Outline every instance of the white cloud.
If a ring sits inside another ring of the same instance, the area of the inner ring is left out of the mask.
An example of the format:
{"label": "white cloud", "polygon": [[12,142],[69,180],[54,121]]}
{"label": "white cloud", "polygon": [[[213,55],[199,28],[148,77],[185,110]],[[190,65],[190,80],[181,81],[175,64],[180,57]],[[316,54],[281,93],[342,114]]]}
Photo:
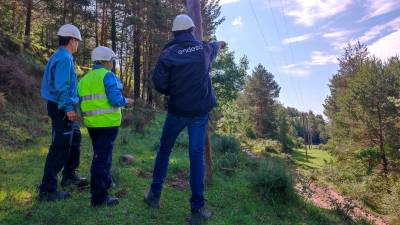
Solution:
{"label": "white cloud", "polygon": [[225,5],[239,2],[241,0],[220,0],[220,5]]}
{"label": "white cloud", "polygon": [[398,30],[380,39],[369,46],[368,47],[370,53],[383,60],[385,60],[391,57],[392,56],[400,56],[400,30]]}
{"label": "white cloud", "polygon": [[387,31],[389,32],[394,31],[400,29],[400,17],[398,17],[384,24],[378,25],[373,27],[369,30],[362,36],[359,39],[361,43],[365,43],[379,36],[383,31]]}
{"label": "white cloud", "polygon": [[335,55],[327,55],[319,51],[313,51],[311,56],[311,60],[309,62],[305,62],[309,65],[313,65],[312,66],[316,65],[320,65],[335,64],[339,61],[337,61],[337,56]]}
{"label": "white cloud", "polygon": [[286,74],[289,75],[303,77],[307,76],[311,74],[311,67],[317,66],[321,66],[331,64],[336,64],[338,63],[336,55],[329,55],[319,51],[313,51],[309,60],[307,61],[302,62],[294,64],[290,64],[283,66],[281,66],[281,71]]}
{"label": "white cloud", "polygon": [[394,19],[383,24],[378,25],[374,26],[367,31],[361,36],[357,38],[348,39],[344,38],[340,39],[340,37],[330,44],[335,47],[335,49],[341,50],[347,46],[349,42],[352,45],[356,44],[359,40],[361,44],[366,44],[369,42],[382,36],[382,34],[399,30],[400,28],[400,17],[398,17]]}
{"label": "white cloud", "polygon": [[382,15],[386,14],[400,8],[400,5],[398,0],[367,0],[366,4],[367,10],[367,15],[366,15],[358,22],[362,22],[371,18]]}
{"label": "white cloud", "polygon": [[294,17],[297,24],[301,24],[305,26],[312,26],[316,21],[330,17],[340,13],[344,11],[349,7],[353,0],[323,0],[325,1],[319,0],[295,0],[296,2],[295,7],[289,9],[285,14],[289,16]]}
{"label": "white cloud", "polygon": [[240,27],[243,26],[242,18],[243,17],[239,16],[235,18],[232,23],[232,26]]}
{"label": "white cloud", "polygon": [[349,35],[355,32],[354,30],[337,30],[335,31],[331,31],[322,35],[324,38],[331,40],[330,45],[334,47],[334,48],[338,50],[342,50],[347,44],[349,40]]}
{"label": "white cloud", "polygon": [[304,35],[296,36],[294,37],[286,38],[282,40],[282,43],[286,45],[289,44],[295,43],[297,42],[301,42],[309,39],[314,35],[310,34],[306,34]]}
{"label": "white cloud", "polygon": [[342,30],[338,31],[334,31],[326,33],[322,35],[324,38],[337,39],[341,39],[345,37],[354,32],[353,30]]}
{"label": "white cloud", "polygon": [[281,71],[286,74],[291,76],[304,77],[309,76],[311,71],[298,64],[290,64],[281,67]]}

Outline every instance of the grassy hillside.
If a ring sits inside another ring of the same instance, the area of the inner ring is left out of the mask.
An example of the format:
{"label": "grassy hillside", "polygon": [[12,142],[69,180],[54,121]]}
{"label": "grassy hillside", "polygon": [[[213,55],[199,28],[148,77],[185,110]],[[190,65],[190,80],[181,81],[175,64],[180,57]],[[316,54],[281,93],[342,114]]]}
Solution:
{"label": "grassy hillside", "polygon": [[8,146],[19,147],[36,142],[38,136],[44,135],[48,129],[47,117],[44,102],[39,97],[40,79],[46,59],[46,53],[37,47],[32,47],[32,49],[24,50],[21,47],[21,42],[6,35],[0,30],[0,142],[1,146]]}
{"label": "grassy hillside", "polygon": [[[160,210],[149,209],[142,201],[143,195],[150,183],[152,166],[164,116],[160,113],[152,124],[142,134],[134,132],[128,128],[121,130],[114,153],[113,175],[118,186],[111,192],[122,198],[121,204],[113,208],[104,208],[94,209],[90,207],[89,200],[90,196],[88,190],[72,190],[73,197],[67,201],[52,203],[41,203],[37,201],[36,186],[40,180],[49,141],[49,137],[41,138],[38,144],[20,149],[4,148],[0,149],[1,164],[0,187],[0,223],[5,224],[149,224],[185,224],[189,215],[189,208],[188,199],[190,192],[187,184],[188,164],[187,144],[185,134],[180,138],[172,156],[170,169],[166,187],[162,200],[162,206]],[[298,196],[287,202],[281,202],[277,200],[267,201],[261,199],[251,188],[249,184],[249,175],[253,170],[249,167],[232,174],[217,172],[215,179],[207,191],[208,204],[215,213],[215,217],[210,224],[332,224],[342,224],[340,218],[331,212],[314,207],[304,202]],[[83,133],[82,154],[82,161],[80,169],[80,174],[88,176],[92,152],[87,133],[82,129]],[[125,165],[119,162],[119,156],[128,153],[134,155],[136,161],[131,165]],[[217,154],[214,159],[218,162]]]}

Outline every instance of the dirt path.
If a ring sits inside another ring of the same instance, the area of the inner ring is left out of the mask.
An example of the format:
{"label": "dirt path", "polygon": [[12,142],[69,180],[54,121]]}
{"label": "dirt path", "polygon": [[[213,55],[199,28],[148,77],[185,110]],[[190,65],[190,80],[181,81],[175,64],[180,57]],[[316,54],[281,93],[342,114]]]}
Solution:
{"label": "dirt path", "polygon": [[[311,180],[302,175],[299,170],[296,169],[295,174],[297,179],[295,189],[303,198],[312,203],[318,207],[326,209],[334,209],[341,213],[353,221],[362,219],[366,219],[376,225],[390,225],[389,223],[379,216],[371,213],[364,207],[360,204],[350,198],[346,197],[337,191],[333,188],[329,187],[321,187]],[[253,158],[259,159],[264,157],[254,153],[246,149],[242,150],[248,155]]]}
{"label": "dirt path", "polygon": [[371,213],[365,208],[360,204],[350,198],[343,195],[331,187],[322,187],[316,184],[316,183],[305,177],[296,169],[296,174],[297,180],[295,188],[298,193],[304,198],[320,208],[330,209],[334,209],[350,218],[354,221],[356,220],[365,219],[377,225],[391,225],[386,221],[377,215]]}

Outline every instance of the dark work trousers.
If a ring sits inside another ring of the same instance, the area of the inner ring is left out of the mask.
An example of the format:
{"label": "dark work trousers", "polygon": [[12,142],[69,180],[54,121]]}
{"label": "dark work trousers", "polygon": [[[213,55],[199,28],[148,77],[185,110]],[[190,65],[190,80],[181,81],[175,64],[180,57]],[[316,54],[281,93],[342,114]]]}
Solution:
{"label": "dark work trousers", "polygon": [[68,121],[65,111],[58,109],[58,105],[56,103],[49,101],[47,105],[48,114],[51,119],[52,125],[52,140],[46,160],[44,170],[44,174],[40,188],[40,192],[53,192],[57,190],[57,175],[64,166],[63,172],[63,176],[72,176],[79,165],[80,159],[80,148],[81,136],[79,124],[77,121]]}
{"label": "dark work trousers", "polygon": [[93,157],[91,168],[91,199],[92,203],[96,204],[104,202],[107,198],[109,194],[108,191],[112,183],[111,173],[112,159],[112,153],[115,141],[118,134],[119,127],[110,127],[106,128],[87,128],[92,142],[94,152]]}

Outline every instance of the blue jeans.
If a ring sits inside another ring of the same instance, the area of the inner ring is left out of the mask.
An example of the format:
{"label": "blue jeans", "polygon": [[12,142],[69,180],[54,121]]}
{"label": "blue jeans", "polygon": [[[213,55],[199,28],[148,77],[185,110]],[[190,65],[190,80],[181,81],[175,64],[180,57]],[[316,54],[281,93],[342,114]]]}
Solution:
{"label": "blue jeans", "polygon": [[111,127],[107,128],[87,128],[92,142],[94,152],[93,157],[91,168],[91,187],[90,185],[91,193],[91,199],[92,203],[96,204],[104,202],[107,198],[109,194],[108,191],[111,185],[112,181],[111,177],[112,157],[112,153],[115,141],[117,137],[119,128],[117,127]]}
{"label": "blue jeans", "polygon": [[177,138],[181,131],[186,127],[188,128],[189,140],[190,175],[190,185],[192,193],[190,200],[192,212],[204,206],[205,199],[204,198],[204,172],[205,168],[204,163],[204,150],[206,130],[208,123],[208,114],[200,117],[184,117],[176,116],[170,113],[169,113],[164,124],[160,144],[155,162],[153,174],[153,180],[151,186],[151,191],[158,197],[160,197],[162,191],[162,187],[166,176],[168,167],[170,154]]}

